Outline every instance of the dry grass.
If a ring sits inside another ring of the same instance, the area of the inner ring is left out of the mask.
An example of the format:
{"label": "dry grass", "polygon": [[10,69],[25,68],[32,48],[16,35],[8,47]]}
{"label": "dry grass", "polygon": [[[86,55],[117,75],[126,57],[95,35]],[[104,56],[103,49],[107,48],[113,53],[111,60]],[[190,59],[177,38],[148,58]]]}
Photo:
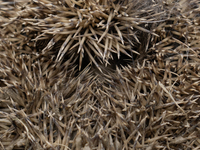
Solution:
{"label": "dry grass", "polygon": [[200,60],[199,56],[200,50],[199,40],[200,36],[200,2],[196,0],[157,0],[153,1],[137,0],[77,0],[35,0],[31,1],[27,0],[6,1],[0,0],[0,107],[0,149],[10,150],[14,149],[37,150],[49,149],[62,150],[74,149],[79,150],[90,150],[94,149],[101,150],[143,149],[147,150],[162,149],[179,149],[196,150],[200,149],[200,116]]}

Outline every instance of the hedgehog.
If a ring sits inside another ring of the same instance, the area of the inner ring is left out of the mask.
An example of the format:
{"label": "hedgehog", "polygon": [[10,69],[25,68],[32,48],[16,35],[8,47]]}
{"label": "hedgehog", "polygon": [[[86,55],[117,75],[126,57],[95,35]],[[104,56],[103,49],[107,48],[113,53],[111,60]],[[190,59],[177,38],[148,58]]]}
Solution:
{"label": "hedgehog", "polygon": [[196,0],[154,0],[150,1],[140,0],[56,0],[19,0],[11,1],[0,0],[0,122],[0,147],[7,150],[18,149],[40,150],[49,149],[63,150],[72,149],[80,150],[105,149],[111,150],[132,149],[200,149],[199,126],[199,111],[200,107],[199,94],[200,60],[199,56],[200,48],[199,42],[200,18],[200,2]]}
{"label": "hedgehog", "polygon": [[[65,61],[71,55],[78,53],[75,57],[78,57],[79,70],[81,70],[82,62],[86,62],[84,66],[91,62],[96,65],[97,69],[99,63],[106,65],[115,57],[119,59],[122,54],[131,58],[135,55],[140,55],[141,50],[135,49],[141,45],[148,43],[144,49],[148,50],[149,39],[153,36],[158,36],[152,30],[153,23],[161,22],[166,17],[164,13],[165,10],[159,10],[161,4],[154,2],[139,1],[136,3],[130,0],[123,1],[117,0],[108,1],[106,0],[96,1],[92,0],[74,1],[66,0],[68,1],[60,1],[56,2],[46,1],[40,1],[22,2],[18,1],[7,3],[9,2],[3,2],[1,6],[12,5],[16,6],[8,13],[6,10],[10,8],[4,8],[2,12],[2,16],[13,18],[13,22],[16,22],[12,25],[8,24],[4,28],[6,36],[10,36],[7,32],[11,32],[11,36],[21,38],[21,43],[15,43],[15,41],[10,41],[20,49],[30,49],[31,52],[35,51],[40,56],[51,52],[54,56],[56,62]],[[147,40],[142,40],[143,36],[148,36]],[[16,26],[11,29],[10,26]],[[18,14],[14,13],[16,10]],[[152,7],[148,7],[149,4]],[[18,31],[12,31],[14,29]]]}

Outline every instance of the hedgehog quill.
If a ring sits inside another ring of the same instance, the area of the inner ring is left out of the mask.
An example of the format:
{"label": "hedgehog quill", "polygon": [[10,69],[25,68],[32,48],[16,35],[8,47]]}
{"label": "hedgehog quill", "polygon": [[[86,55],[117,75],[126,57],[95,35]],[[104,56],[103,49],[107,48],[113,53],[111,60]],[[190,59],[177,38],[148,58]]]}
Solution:
{"label": "hedgehog quill", "polygon": [[[98,65],[94,56],[104,62],[109,63],[109,59],[113,59],[112,54],[117,54],[118,59],[120,58],[120,54],[122,53],[131,57],[130,53],[140,54],[135,47],[139,42],[140,38],[137,37],[137,32],[141,31],[155,36],[156,35],[153,31],[143,28],[144,24],[148,25],[161,20],[158,19],[160,15],[164,14],[164,12],[157,15],[160,6],[154,2],[149,2],[149,3],[141,1],[140,3],[128,0],[124,1],[107,1],[103,0],[99,1],[90,0],[86,1],[60,1],[56,2],[46,1],[33,1],[29,3],[19,4],[21,3],[16,1],[16,7],[14,11],[18,11],[18,15],[13,16],[15,22],[20,21],[18,22],[26,27],[18,29],[19,31],[28,36],[34,32],[35,34],[31,41],[35,40],[35,42],[42,40],[49,40],[48,44],[42,49],[43,54],[52,49],[59,40],[62,45],[58,51],[56,56],[56,61],[62,61],[68,51],[73,51],[73,53],[78,53],[79,59],[79,69],[81,68],[82,60],[85,55],[90,55],[89,59],[98,67]],[[13,32],[10,23],[4,28],[7,28]],[[30,41],[26,45],[30,48]],[[89,50],[84,50],[86,46]],[[25,46],[24,41],[22,46]],[[147,6],[151,3],[150,7]],[[8,4],[4,2],[3,4]]]}
{"label": "hedgehog quill", "polygon": [[13,150],[17,149],[42,150],[65,150],[69,149],[76,150],[109,149],[107,150],[135,149],[139,150],[144,149],[150,150],[159,149],[192,149],[196,150],[200,148],[199,127],[199,112],[200,106],[199,93],[200,61],[199,57],[200,17],[200,2],[196,0],[163,0],[146,1],[142,0],[56,0],[19,0],[11,1],[0,0],[0,149]]}

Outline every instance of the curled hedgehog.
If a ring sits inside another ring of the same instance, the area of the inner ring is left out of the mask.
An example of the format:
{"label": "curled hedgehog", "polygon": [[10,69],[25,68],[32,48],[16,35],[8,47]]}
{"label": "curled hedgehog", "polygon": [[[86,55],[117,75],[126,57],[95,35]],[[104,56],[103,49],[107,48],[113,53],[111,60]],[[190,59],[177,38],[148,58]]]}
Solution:
{"label": "curled hedgehog", "polygon": [[199,94],[200,61],[199,56],[200,4],[198,0],[152,0],[147,1],[143,0],[45,0],[0,0],[0,122],[0,147],[7,150],[18,149],[57,149],[65,150],[70,149],[82,150],[103,149],[113,150],[130,149],[200,149],[199,128],[199,109],[200,105]]}

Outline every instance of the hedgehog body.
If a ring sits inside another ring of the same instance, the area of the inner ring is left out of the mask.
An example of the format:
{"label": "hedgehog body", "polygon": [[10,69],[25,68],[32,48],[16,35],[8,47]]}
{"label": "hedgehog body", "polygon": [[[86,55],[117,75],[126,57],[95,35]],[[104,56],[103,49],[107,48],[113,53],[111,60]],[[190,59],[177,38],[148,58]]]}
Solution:
{"label": "hedgehog body", "polygon": [[200,61],[199,56],[200,4],[199,0],[163,0],[154,0],[150,1],[140,0],[56,0],[19,0],[11,1],[0,0],[0,98],[0,149],[42,149],[74,149],[78,150],[103,149],[115,150],[128,149],[199,149],[200,145],[199,134],[199,109],[200,105],[199,94]]}

